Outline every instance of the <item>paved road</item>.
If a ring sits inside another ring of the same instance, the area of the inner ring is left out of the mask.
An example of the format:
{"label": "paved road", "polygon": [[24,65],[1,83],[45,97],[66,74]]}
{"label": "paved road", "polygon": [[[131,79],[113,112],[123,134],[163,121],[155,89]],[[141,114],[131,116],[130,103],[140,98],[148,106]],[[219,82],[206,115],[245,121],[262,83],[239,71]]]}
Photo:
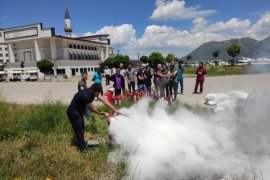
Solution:
{"label": "paved road", "polygon": [[[8,102],[23,104],[36,103],[41,103],[45,100],[49,98],[56,100],[60,100],[63,102],[68,104],[77,90],[77,79],[70,82],[0,82],[0,90],[1,94],[5,97]],[[259,74],[255,75],[240,75],[228,76],[210,77],[206,77],[203,94],[197,95],[192,95],[193,90],[195,82],[195,78],[184,78],[184,95],[178,95],[179,99],[190,104],[203,103],[205,95],[209,93],[216,93],[227,92],[233,90],[239,90],[244,91],[250,93],[255,91],[257,92],[270,91],[270,74]],[[111,86],[104,86],[104,89],[106,90]],[[88,81],[88,85],[93,82]]]}

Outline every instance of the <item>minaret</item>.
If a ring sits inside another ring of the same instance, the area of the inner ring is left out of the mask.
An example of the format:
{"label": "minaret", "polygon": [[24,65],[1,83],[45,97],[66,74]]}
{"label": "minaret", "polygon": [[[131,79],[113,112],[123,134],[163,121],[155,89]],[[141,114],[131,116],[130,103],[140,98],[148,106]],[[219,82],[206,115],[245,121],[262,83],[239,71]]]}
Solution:
{"label": "minaret", "polygon": [[72,37],[72,30],[71,21],[69,13],[68,8],[66,8],[65,13],[65,28],[64,29],[66,33],[66,37]]}

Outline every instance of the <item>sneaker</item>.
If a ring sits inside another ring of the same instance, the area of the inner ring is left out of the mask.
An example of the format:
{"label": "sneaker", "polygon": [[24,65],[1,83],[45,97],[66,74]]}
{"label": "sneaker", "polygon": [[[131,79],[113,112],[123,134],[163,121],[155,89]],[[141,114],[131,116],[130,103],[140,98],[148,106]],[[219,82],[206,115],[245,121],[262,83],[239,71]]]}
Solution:
{"label": "sneaker", "polygon": [[86,142],[88,147],[89,145],[90,149],[92,147],[96,147],[100,145],[101,144],[97,141],[95,141],[91,140],[93,141],[87,140]]}

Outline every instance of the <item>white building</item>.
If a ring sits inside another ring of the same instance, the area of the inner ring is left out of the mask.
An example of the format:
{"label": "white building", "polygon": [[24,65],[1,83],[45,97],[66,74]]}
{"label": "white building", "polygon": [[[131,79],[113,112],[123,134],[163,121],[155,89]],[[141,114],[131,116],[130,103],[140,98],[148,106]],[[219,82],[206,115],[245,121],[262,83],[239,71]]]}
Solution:
{"label": "white building", "polygon": [[[6,45],[4,45],[0,44],[0,65],[5,63],[9,61],[8,54],[8,49]],[[0,39],[2,34],[2,33],[0,29]]]}
{"label": "white building", "polygon": [[[109,55],[113,55],[114,48],[109,48],[110,42],[109,35],[105,34],[82,37],[75,38],[71,37],[72,29],[69,13],[66,8],[65,17],[65,28],[66,36],[56,35],[54,28],[43,28],[42,24],[40,23],[22,26],[4,29],[0,30],[0,55],[0,61],[2,59],[3,63],[6,63],[5,70],[10,72],[27,69],[32,72],[37,69],[36,64],[37,61],[44,59],[52,60],[54,64],[54,76],[67,75],[68,77],[80,75],[83,72],[90,74],[98,67],[101,62],[107,59]],[[22,61],[24,64],[24,69],[21,68]],[[1,58],[1,53],[3,57]]]}

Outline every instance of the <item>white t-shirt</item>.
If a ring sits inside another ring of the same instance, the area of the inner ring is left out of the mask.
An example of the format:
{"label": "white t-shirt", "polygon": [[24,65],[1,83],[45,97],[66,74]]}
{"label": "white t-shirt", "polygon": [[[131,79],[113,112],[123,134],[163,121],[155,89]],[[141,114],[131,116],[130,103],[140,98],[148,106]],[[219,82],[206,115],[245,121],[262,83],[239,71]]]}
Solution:
{"label": "white t-shirt", "polygon": [[104,69],[104,75],[111,75],[111,70],[109,69]]}

